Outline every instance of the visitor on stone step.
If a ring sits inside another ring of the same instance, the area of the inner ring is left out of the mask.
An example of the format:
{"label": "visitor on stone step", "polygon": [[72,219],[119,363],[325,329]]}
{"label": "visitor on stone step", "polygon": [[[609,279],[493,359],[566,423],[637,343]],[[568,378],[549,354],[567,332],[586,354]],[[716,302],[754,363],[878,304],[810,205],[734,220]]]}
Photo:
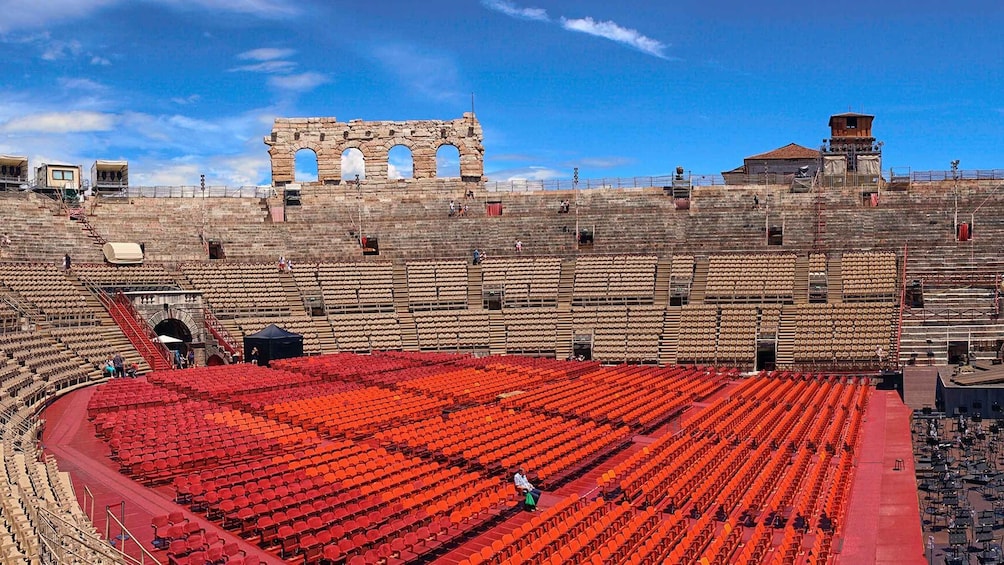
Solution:
{"label": "visitor on stone step", "polygon": [[68,254],[64,254],[63,263],[63,267],[64,271],[69,271],[71,268],[71,258],[69,254],[67,253]]}
{"label": "visitor on stone step", "polygon": [[114,378],[115,374],[115,368],[111,359],[107,359],[105,363],[103,370],[108,378]]}
{"label": "visitor on stone step", "polygon": [[194,350],[190,348],[188,352],[187,359],[187,364],[188,368],[194,368],[195,366],[195,355]]}
{"label": "visitor on stone step", "polygon": [[115,376],[121,378],[125,376],[125,365],[124,360],[120,353],[116,353],[113,358],[113,364],[114,368]]}
{"label": "visitor on stone step", "polygon": [[2,238],[0,238],[0,246],[5,247],[10,247],[12,243],[10,237],[5,231],[2,236]]}
{"label": "visitor on stone step", "polygon": [[280,256],[278,263],[278,268],[279,272],[284,272],[286,269],[287,262],[284,256]]}
{"label": "visitor on stone step", "polygon": [[452,217],[456,214],[456,204],[454,200],[451,200],[449,204],[449,216]]}

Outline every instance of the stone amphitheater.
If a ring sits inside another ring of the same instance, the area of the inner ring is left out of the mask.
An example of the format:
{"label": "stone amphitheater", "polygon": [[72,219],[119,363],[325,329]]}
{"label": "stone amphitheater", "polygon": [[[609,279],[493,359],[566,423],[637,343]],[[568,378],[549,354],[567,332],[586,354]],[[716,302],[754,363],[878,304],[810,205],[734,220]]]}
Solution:
{"label": "stone amphitheater", "polygon": [[[688,186],[685,194],[634,178],[629,187],[549,190],[503,190],[483,178],[479,124],[467,115],[453,122],[383,125],[283,121],[266,141],[272,155],[276,189],[252,196],[146,197],[142,191],[99,193],[77,208],[36,192],[0,191],[0,218],[11,240],[0,255],[0,335],[4,468],[8,479],[1,499],[0,560],[4,563],[115,563],[168,561],[160,554],[108,543],[110,517],[89,511],[81,480],[65,472],[46,449],[46,409],[59,400],[108,380],[99,367],[117,352],[144,375],[170,374],[172,357],[150,338],[167,332],[195,352],[199,365],[226,365],[245,356],[242,338],[272,323],[303,335],[305,355],[450,354],[448,359],[583,358],[592,366],[719,368],[747,374],[812,374],[872,376],[906,367],[948,365],[952,345],[963,341],[970,360],[997,359],[1004,330],[998,320],[1004,208],[1001,180],[970,178],[872,186],[814,184],[809,191],[793,191],[791,183]],[[377,162],[394,144],[414,145],[416,178],[393,181],[380,166],[361,183],[340,182],[340,169],[329,162],[348,146],[359,147]],[[438,143],[460,146],[462,178],[437,178],[430,171]],[[728,558],[773,563],[841,562],[826,541],[823,558],[774,559],[755,553],[749,534]],[[102,246],[108,242],[140,242],[144,251],[143,265],[106,265]],[[318,154],[319,181],[293,185],[291,152],[307,147]],[[278,552],[284,562],[318,562],[304,551]],[[486,562],[518,562],[519,548],[495,553]],[[647,554],[699,563],[702,553],[652,553]],[[362,551],[339,557],[330,562],[370,563]],[[467,205],[464,215],[449,214],[450,201]],[[295,205],[283,196],[291,185],[301,192]],[[633,562],[628,551],[603,562]],[[971,237],[959,238],[959,218],[967,224]],[[290,271],[276,268],[280,256],[295,265]],[[65,254],[72,256],[72,269],[60,268]],[[568,214],[558,209],[564,199],[572,203]],[[788,538],[774,547],[800,547]],[[606,473],[592,482],[609,487]],[[475,248],[487,257],[473,263]],[[403,559],[400,552],[378,563]]]}

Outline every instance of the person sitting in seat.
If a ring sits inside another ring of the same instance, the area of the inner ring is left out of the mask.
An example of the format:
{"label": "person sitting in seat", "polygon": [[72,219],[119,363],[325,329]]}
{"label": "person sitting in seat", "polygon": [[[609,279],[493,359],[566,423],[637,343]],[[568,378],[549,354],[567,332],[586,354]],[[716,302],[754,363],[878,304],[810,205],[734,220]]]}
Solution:
{"label": "person sitting in seat", "polygon": [[516,487],[525,496],[524,505],[525,511],[535,511],[539,498],[542,493],[531,484],[527,478],[524,466],[521,466],[514,475],[514,483]]}
{"label": "person sitting in seat", "polygon": [[833,532],[834,526],[832,519],[823,511],[820,517],[819,524],[820,531],[828,532]]}

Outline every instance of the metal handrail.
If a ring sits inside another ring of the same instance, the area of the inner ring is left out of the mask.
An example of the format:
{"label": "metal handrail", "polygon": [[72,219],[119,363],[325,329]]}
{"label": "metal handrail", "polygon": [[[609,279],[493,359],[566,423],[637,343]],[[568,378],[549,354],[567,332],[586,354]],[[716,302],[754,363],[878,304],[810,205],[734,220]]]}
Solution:
{"label": "metal handrail", "polygon": [[122,290],[118,290],[115,297],[115,301],[120,307],[124,309],[134,327],[141,335],[144,334],[149,338],[149,342],[153,349],[152,353],[159,354],[165,362],[171,363],[171,357],[169,352],[164,344],[156,340],[157,336],[153,329],[149,326],[141,316],[129,298],[125,296]]}
{"label": "metal handrail", "polygon": [[205,326],[216,339],[223,347],[226,351],[232,355],[238,353],[239,348],[235,340],[230,336],[228,331],[222,325],[216,317],[208,308],[203,308],[204,318],[204,322]]}
{"label": "metal handrail", "polygon": [[[136,545],[141,551],[139,560],[125,552],[126,542],[137,539],[129,530],[125,525],[111,510],[112,506],[106,505],[105,509],[106,513],[105,531],[104,534],[106,539],[110,540],[109,534],[112,521],[118,526],[120,532],[116,539],[121,543],[116,545],[119,555],[125,558],[131,563],[135,563],[144,564],[148,558],[153,564],[160,565],[160,562],[147,550],[142,543],[137,542]],[[123,501],[121,505],[124,515],[124,508],[125,502]]]}

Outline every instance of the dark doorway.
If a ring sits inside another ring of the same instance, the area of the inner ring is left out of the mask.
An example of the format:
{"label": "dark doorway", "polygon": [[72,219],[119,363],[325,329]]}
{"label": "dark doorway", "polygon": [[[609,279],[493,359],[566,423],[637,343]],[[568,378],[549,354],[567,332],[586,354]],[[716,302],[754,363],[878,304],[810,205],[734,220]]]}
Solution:
{"label": "dark doorway", "polygon": [[776,342],[772,340],[758,340],[757,344],[756,361],[755,370],[764,370],[771,371],[776,369]]}
{"label": "dark doorway", "polygon": [[223,243],[217,240],[210,240],[208,243],[209,260],[221,260],[225,259],[225,253]]}
{"label": "dark doorway", "polygon": [[957,364],[968,364],[968,341],[949,341],[948,346],[948,364],[952,365]]}
{"label": "dark doorway", "polygon": [[174,318],[167,318],[158,323],[154,328],[154,332],[159,336],[165,335],[182,341],[189,344],[192,340],[192,335],[186,324],[179,320]]}
{"label": "dark doorway", "polygon": [[498,311],[502,310],[502,289],[493,288],[491,289],[484,289],[482,298],[483,300],[483,307],[489,310],[493,310]]}
{"label": "dark doorway", "polygon": [[779,246],[783,245],[783,228],[780,226],[771,226],[768,230],[768,239],[767,243],[771,246]]}
{"label": "dark doorway", "polygon": [[572,354],[576,359],[583,360],[592,360],[592,334],[580,334],[573,337]]}

